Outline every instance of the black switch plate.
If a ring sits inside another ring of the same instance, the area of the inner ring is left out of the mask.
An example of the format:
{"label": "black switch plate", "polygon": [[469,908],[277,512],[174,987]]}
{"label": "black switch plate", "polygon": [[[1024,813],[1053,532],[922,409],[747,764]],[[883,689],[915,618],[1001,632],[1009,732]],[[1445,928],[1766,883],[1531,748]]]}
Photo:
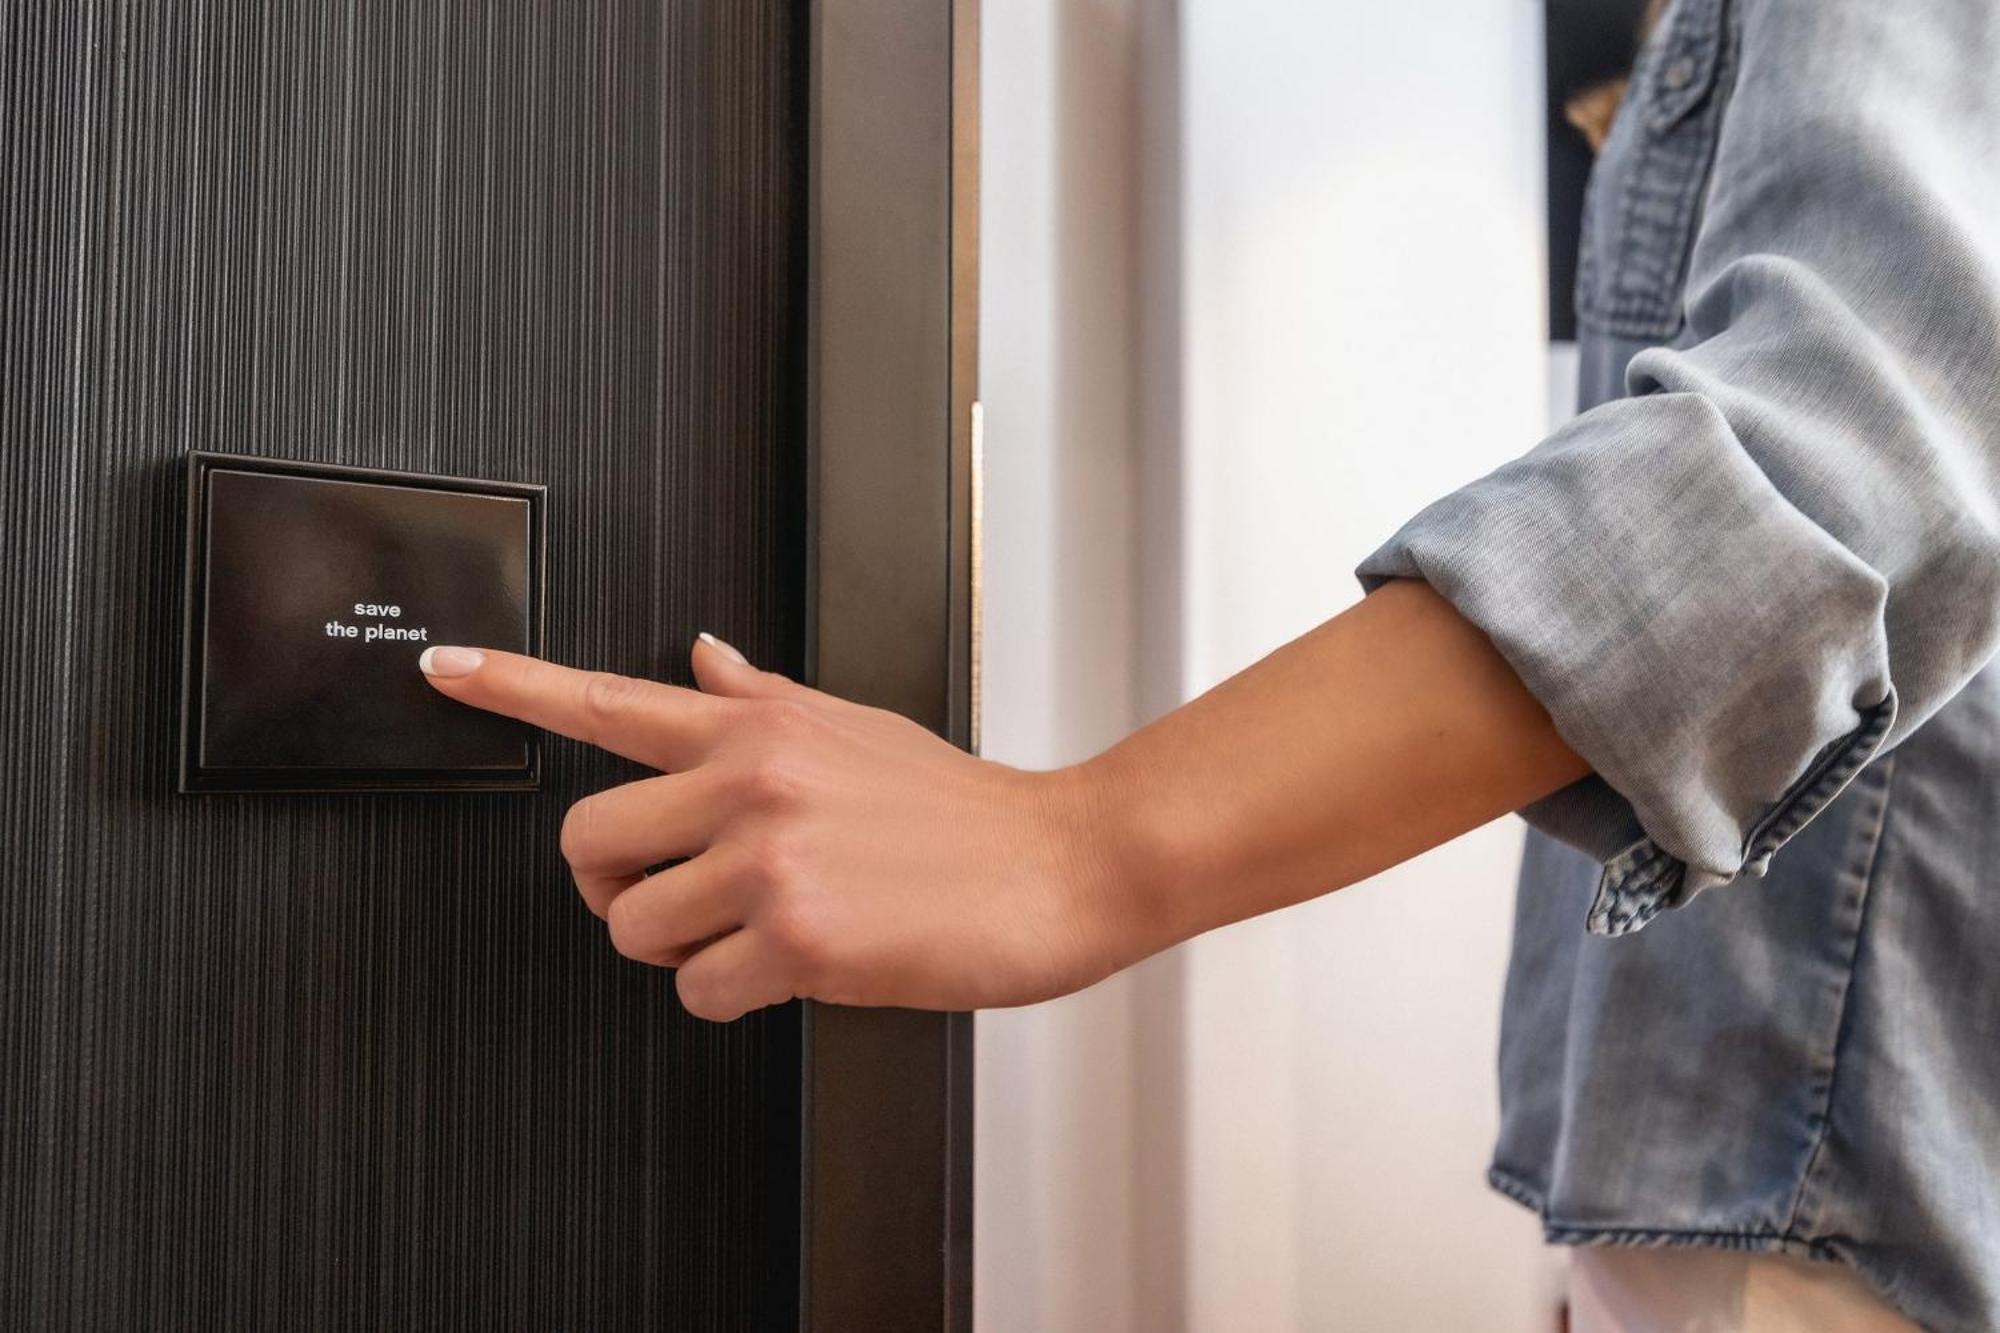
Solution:
{"label": "black switch plate", "polygon": [[452,702],[425,683],[416,664],[426,646],[455,643],[539,654],[542,643],[544,491],[542,487],[198,452],[189,455],[187,592],[184,611],[181,788],[183,792],[454,790],[534,790],[539,782],[539,734],[520,724]]}

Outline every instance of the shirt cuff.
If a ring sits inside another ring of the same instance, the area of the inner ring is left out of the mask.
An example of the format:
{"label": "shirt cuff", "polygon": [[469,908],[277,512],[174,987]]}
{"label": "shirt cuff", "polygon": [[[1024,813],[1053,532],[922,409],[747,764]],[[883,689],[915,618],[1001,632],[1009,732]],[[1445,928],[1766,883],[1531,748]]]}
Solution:
{"label": "shirt cuff", "polygon": [[1878,575],[1799,514],[1742,455],[1712,407],[1695,395],[1659,394],[1612,403],[1577,419],[1535,451],[1424,509],[1359,565],[1356,575],[1369,592],[1395,577],[1424,580],[1486,634],[1549,713],[1559,733],[1592,767],[1594,775],[1522,810],[1530,824],[1596,858],[1605,867],[1585,924],[1593,935],[1628,934],[1708,888],[1764,872],[1774,852],[1812,819],[1883,746],[1897,718],[1882,621],[1885,588]]}

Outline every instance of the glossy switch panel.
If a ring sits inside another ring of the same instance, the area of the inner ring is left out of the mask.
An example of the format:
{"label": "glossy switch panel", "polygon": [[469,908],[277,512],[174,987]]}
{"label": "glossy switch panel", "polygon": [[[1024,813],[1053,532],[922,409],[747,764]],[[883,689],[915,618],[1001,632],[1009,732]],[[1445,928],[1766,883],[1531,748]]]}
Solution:
{"label": "glossy switch panel", "polygon": [[182,791],[252,791],[534,789],[539,777],[539,742],[530,728],[446,700],[422,679],[416,659],[430,644],[466,644],[538,653],[541,643],[543,492],[538,486],[383,472],[198,452],[190,457],[181,772]]}

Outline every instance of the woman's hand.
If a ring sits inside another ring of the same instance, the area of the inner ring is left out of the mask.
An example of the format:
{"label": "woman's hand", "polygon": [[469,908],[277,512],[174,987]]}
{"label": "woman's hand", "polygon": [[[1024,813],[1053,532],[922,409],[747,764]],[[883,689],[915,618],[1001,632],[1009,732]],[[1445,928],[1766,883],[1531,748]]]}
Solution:
{"label": "woman's hand", "polygon": [[719,1021],[798,996],[845,1004],[961,1009],[1022,1004],[1077,990],[1164,944],[1125,897],[1104,846],[1093,834],[1095,800],[1083,772],[1028,773],[971,757],[898,715],[842,701],[750,666],[731,648],[705,636],[692,651],[698,691],[614,675],[579,671],[504,652],[438,646],[422,655],[432,685],[450,697],[617,752],[662,773],[582,799],[567,813],[560,842],[584,901],[606,924],[617,950],[642,962],[678,968],[677,989],[690,1012]]}
{"label": "woman's hand", "polygon": [[424,653],[422,667],[445,695],[611,749],[666,774],[601,793],[573,807],[562,844],[583,895],[626,955],[679,969],[679,991],[691,1012],[721,1020],[799,995],[838,1003],[959,1009],[1027,1003],[1066,993],[1201,931],[1317,896],[1359,880],[1576,780],[1590,771],[1490,642],[1424,583],[1398,581],[1081,766],[1037,775],[972,758],[900,717],[832,698],[749,666],[734,651],[706,637],[693,651],[699,691],[568,669],[512,654],[440,647]]}

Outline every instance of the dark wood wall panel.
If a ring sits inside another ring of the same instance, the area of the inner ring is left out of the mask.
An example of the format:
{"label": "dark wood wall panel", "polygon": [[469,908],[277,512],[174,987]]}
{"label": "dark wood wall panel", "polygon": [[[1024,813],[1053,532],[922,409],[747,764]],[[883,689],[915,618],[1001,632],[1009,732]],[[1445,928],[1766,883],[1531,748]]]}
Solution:
{"label": "dark wood wall panel", "polygon": [[555,835],[571,799],[629,775],[615,760],[555,741],[538,796],[178,797],[173,794],[183,452],[193,447],[546,483],[550,487],[549,650],[560,659],[684,680],[688,640],[711,628],[771,666],[798,672],[803,656],[805,19],[799,5],[758,0],[345,0],[5,3],[0,8],[0,853],[0,1326],[28,1328],[767,1328],[797,1317],[797,1010],[713,1028],[679,1011],[668,975],[619,960],[566,883]]}
{"label": "dark wood wall panel", "polygon": [[[814,0],[811,435],[814,532],[809,657],[817,684],[838,695],[902,713],[962,746],[973,743],[973,405],[976,394],[978,0]],[[804,1319],[813,1332],[968,1330],[972,1319],[972,1015],[811,1005],[806,1014]]]}

